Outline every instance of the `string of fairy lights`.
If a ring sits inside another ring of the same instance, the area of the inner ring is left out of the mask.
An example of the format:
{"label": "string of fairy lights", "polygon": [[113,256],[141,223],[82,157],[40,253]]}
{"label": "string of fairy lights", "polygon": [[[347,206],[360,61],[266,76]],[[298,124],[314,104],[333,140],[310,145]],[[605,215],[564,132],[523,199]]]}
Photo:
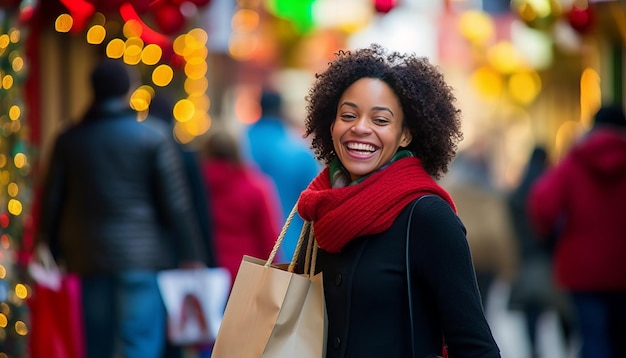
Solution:
{"label": "string of fairy lights", "polygon": [[[152,99],[155,93],[155,87],[165,87],[171,84],[174,77],[174,70],[171,64],[164,60],[168,51],[174,51],[171,55],[180,61],[179,65],[185,77],[183,87],[187,97],[179,99],[175,104],[173,114],[176,120],[174,131],[176,138],[182,143],[186,143],[207,132],[212,121],[208,112],[210,101],[207,95],[208,81],[206,76],[208,68],[206,60],[208,53],[206,45],[208,37],[206,31],[200,28],[194,28],[175,37],[171,43],[171,49],[163,47],[155,43],[147,43],[141,38],[147,27],[137,18],[131,18],[124,22],[120,36],[107,37],[107,19],[103,13],[95,13],[85,34],[87,43],[95,45],[106,44],[106,54],[109,58],[118,59],[129,65],[143,65],[151,70],[151,83],[141,85],[132,92],[130,100],[130,104],[139,114],[140,119],[145,119]],[[63,33],[68,32],[72,29],[73,19],[69,13],[59,15],[55,22],[55,31]]]}
{"label": "string of fairy lights", "polygon": [[27,68],[24,57],[24,47],[25,35],[11,17],[4,17],[0,29],[0,358],[12,356],[22,356],[27,349],[28,321],[28,312],[26,301],[31,291],[27,278],[21,270],[16,256],[23,239],[27,208],[31,198],[29,151],[27,143],[28,129],[25,120],[25,110],[23,84],[26,76]]}

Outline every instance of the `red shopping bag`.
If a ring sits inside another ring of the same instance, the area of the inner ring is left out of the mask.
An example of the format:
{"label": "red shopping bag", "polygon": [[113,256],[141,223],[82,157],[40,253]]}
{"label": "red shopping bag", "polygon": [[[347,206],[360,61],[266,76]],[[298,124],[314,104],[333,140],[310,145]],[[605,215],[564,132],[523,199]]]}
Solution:
{"label": "red shopping bag", "polygon": [[31,323],[30,344],[31,358],[85,358],[85,345],[82,316],[81,289],[79,276],[63,274],[60,279],[60,283],[57,289],[46,284],[35,281],[32,296],[29,300]]}

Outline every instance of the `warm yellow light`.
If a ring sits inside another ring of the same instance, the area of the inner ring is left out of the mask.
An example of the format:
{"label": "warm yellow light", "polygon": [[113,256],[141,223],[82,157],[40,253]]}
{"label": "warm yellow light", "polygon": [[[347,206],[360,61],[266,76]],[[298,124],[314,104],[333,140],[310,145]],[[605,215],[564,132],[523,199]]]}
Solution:
{"label": "warm yellow light", "polygon": [[17,321],[14,326],[15,326],[15,330],[18,335],[25,336],[28,334],[28,328],[26,324],[22,321]]}
{"label": "warm yellow light", "polygon": [[208,87],[208,80],[205,76],[200,78],[196,79],[187,78],[184,83],[184,89],[187,94],[191,96],[203,94],[207,91]]}
{"label": "warm yellow light", "polygon": [[491,68],[487,67],[482,67],[474,71],[471,75],[471,82],[477,89],[478,93],[482,95],[487,98],[494,99],[500,96],[504,87],[502,79],[498,73]]}
{"label": "warm yellow light", "polygon": [[172,81],[173,77],[173,71],[171,67],[167,65],[164,64],[157,66],[154,70],[152,74],[152,80],[155,85],[162,87],[166,86]]}
{"label": "warm yellow light", "polygon": [[125,43],[122,39],[116,38],[117,39],[112,39],[107,45],[106,49],[106,53],[109,58],[118,59],[122,57],[124,55],[125,51]]}
{"label": "warm yellow light", "polygon": [[106,36],[106,29],[101,25],[93,25],[88,31],[86,36],[88,44],[101,44],[104,40]]}
{"label": "warm yellow light", "polygon": [[28,290],[26,286],[24,284],[18,283],[15,287],[15,293],[17,297],[21,299],[25,299],[28,295]]}
{"label": "warm yellow light", "polygon": [[208,131],[212,123],[211,118],[206,112],[201,112],[197,111],[195,115],[191,121],[180,123],[186,127],[189,133],[194,136],[200,136]]}
{"label": "warm yellow light", "polygon": [[205,76],[207,72],[208,68],[207,63],[203,61],[202,62],[196,63],[187,63],[184,68],[185,75],[190,78],[193,79],[199,79]]}
{"label": "warm yellow light", "polygon": [[162,55],[162,49],[158,45],[154,44],[149,44],[143,49],[141,57],[143,63],[147,65],[154,65],[158,63],[161,59]]}
{"label": "warm yellow light", "polygon": [[133,92],[130,98],[130,105],[134,110],[139,112],[144,111],[148,109],[151,102],[152,97],[151,93],[142,86]]}
{"label": "warm yellow light", "polygon": [[495,32],[495,26],[490,16],[484,12],[476,10],[467,11],[462,14],[459,19],[459,29],[462,35],[470,41],[470,42],[478,44],[485,44],[492,38]]}
{"label": "warm yellow light", "polygon": [[191,142],[194,138],[194,136],[190,133],[187,130],[182,124],[181,122],[176,122],[176,123],[173,130],[174,136],[177,141],[183,144],[186,144]]}
{"label": "warm yellow light", "polygon": [[7,206],[8,210],[12,215],[17,216],[21,214],[22,212],[22,206],[21,202],[15,199],[10,199],[8,202]]}
{"label": "warm yellow light", "polygon": [[2,265],[0,265],[0,279],[5,279],[6,275],[6,268]]}
{"label": "warm yellow light", "polygon": [[7,162],[7,158],[5,154],[0,154],[0,168],[1,168],[5,166]]}
{"label": "warm yellow light", "polygon": [[593,123],[593,117],[601,105],[602,98],[601,87],[601,78],[597,71],[591,68],[586,68],[582,73],[580,80],[580,97],[581,121],[586,128],[590,128]]}
{"label": "warm yellow light", "polygon": [[18,43],[20,40],[21,35],[21,31],[16,28],[11,28],[9,32],[10,41],[13,43]]}
{"label": "warm yellow light", "polygon": [[185,51],[187,47],[186,40],[186,36],[188,35],[183,34],[178,36],[174,39],[174,40],[172,44],[173,49],[176,54],[183,56],[185,55]]}
{"label": "warm yellow light", "polygon": [[541,90],[541,80],[538,74],[533,71],[522,71],[511,75],[508,81],[507,87],[510,95],[513,100],[523,105],[528,105],[535,99]]}
{"label": "warm yellow light", "polygon": [[5,75],[2,79],[2,88],[7,89],[7,90],[13,87],[14,81],[13,76],[9,75]]}
{"label": "warm yellow light", "polygon": [[208,55],[208,50],[206,47],[202,47],[188,52],[184,57],[186,62],[190,63],[194,63],[205,62]]}
{"label": "warm yellow light", "polygon": [[124,24],[123,29],[123,33],[126,38],[136,37],[140,37],[142,33],[142,25],[136,20],[129,20]]}
{"label": "warm yellow light", "polygon": [[57,32],[66,33],[70,31],[73,25],[73,18],[68,14],[61,14],[56,18],[55,23],[55,29]]}
{"label": "warm yellow light", "polygon": [[6,327],[8,323],[8,319],[6,315],[4,313],[0,313],[0,327],[4,328]]}
{"label": "warm yellow light", "polygon": [[20,107],[16,105],[12,105],[9,109],[8,113],[9,117],[11,120],[15,120],[19,119],[21,115],[21,111]]}
{"label": "warm yellow light", "polygon": [[11,65],[12,65],[12,67],[15,72],[19,72],[23,69],[24,65],[24,60],[22,57],[18,56],[19,57],[14,58]]}
{"label": "warm yellow light", "polygon": [[27,158],[25,154],[21,153],[17,153],[14,157],[14,163],[15,167],[19,169],[23,167],[27,164]]}
{"label": "warm yellow light", "polygon": [[200,94],[202,95],[197,95],[189,96],[188,99],[193,103],[197,113],[199,111],[208,112],[211,103],[209,97],[205,94]]}
{"label": "warm yellow light", "polygon": [[123,59],[125,63],[130,65],[134,65],[138,64],[141,60],[142,48],[139,46],[134,44],[129,46],[127,45],[125,50],[124,52]]}
{"label": "warm yellow light", "polygon": [[19,192],[19,188],[17,184],[15,183],[10,183],[7,188],[7,192],[11,197],[15,197],[17,196]]}
{"label": "warm yellow light", "polygon": [[502,41],[489,49],[487,54],[489,62],[495,69],[504,74],[509,74],[523,66],[523,61],[517,50],[515,48],[510,42]]}
{"label": "warm yellow light", "polygon": [[130,37],[125,41],[126,45],[126,47],[134,46],[138,46],[141,49],[143,49],[145,44],[144,45],[144,41],[139,37],[133,36],[135,37]]}
{"label": "warm yellow light", "polygon": [[195,108],[194,103],[187,99],[180,99],[175,105],[173,110],[173,114],[175,119],[180,122],[185,122],[189,120],[194,116],[195,112]]}
{"label": "warm yellow light", "polygon": [[7,34],[3,34],[1,35],[0,36],[0,49],[4,49],[7,48],[10,43],[10,40],[8,35]]}
{"label": "warm yellow light", "polygon": [[199,45],[196,47],[204,47],[208,40],[208,35],[206,31],[201,28],[192,28],[188,33],[188,34],[191,38],[195,39],[195,42]]}

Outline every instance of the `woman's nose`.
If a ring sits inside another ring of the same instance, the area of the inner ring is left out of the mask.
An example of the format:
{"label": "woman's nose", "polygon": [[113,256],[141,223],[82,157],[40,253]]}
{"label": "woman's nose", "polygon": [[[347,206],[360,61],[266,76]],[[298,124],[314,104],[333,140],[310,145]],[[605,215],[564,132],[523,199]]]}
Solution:
{"label": "woman's nose", "polygon": [[369,133],[371,130],[369,120],[365,117],[360,117],[356,122],[355,120],[353,127],[351,128],[353,132],[359,133],[360,134],[365,133]]}

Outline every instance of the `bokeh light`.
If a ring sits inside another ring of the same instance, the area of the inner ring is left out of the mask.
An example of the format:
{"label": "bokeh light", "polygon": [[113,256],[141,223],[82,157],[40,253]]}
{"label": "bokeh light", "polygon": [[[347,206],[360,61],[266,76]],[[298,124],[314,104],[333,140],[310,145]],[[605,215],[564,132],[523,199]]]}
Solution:
{"label": "bokeh light", "polygon": [[125,43],[122,39],[116,38],[117,39],[113,39],[107,44],[106,51],[107,56],[114,59],[118,59],[122,57],[124,55],[126,47]]}
{"label": "bokeh light", "polygon": [[174,106],[173,113],[175,119],[180,122],[185,122],[190,120],[194,116],[195,112],[195,107],[192,101],[188,99],[182,99],[178,100]]}
{"label": "bokeh light", "polygon": [[88,44],[101,44],[104,40],[106,36],[106,29],[101,25],[93,25],[88,31],[86,36]]}
{"label": "bokeh light", "polygon": [[130,105],[134,110],[139,112],[148,110],[153,96],[155,91],[150,87],[145,85],[140,87],[133,92],[130,97]]}
{"label": "bokeh light", "polygon": [[152,73],[152,80],[155,85],[162,87],[166,86],[172,81],[173,77],[173,70],[169,65],[163,64],[156,67]]}
{"label": "bokeh light", "polygon": [[55,30],[58,32],[62,33],[66,33],[70,31],[73,25],[73,18],[68,14],[60,14],[55,21]]}
{"label": "bokeh light", "polygon": [[142,62],[147,65],[154,65],[158,63],[161,59],[162,55],[162,49],[158,45],[154,44],[147,44],[143,50],[141,57]]}

